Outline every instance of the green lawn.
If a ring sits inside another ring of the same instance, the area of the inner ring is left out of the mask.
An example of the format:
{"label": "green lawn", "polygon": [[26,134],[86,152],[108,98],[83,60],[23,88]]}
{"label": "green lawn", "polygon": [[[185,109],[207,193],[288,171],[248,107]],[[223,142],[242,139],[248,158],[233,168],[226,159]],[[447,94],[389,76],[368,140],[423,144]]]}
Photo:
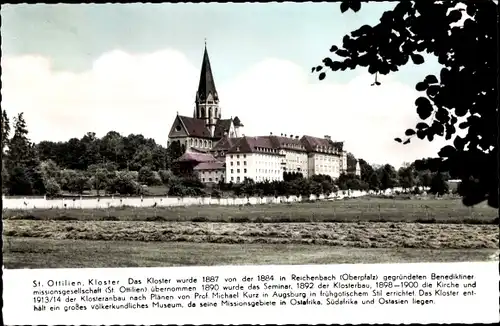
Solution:
{"label": "green lawn", "polygon": [[196,206],[161,208],[142,208],[126,207],[106,209],[40,209],[25,211],[4,210],[3,214],[4,240],[4,263],[7,268],[118,267],[151,266],[273,264],[373,263],[459,261],[487,260],[498,247],[498,212],[484,204],[471,208],[463,206],[460,200],[416,200],[359,198],[346,200],[283,204],[227,206]]}
{"label": "green lawn", "polygon": [[130,207],[124,207],[104,209],[45,209],[23,210],[7,210],[3,212],[3,219],[62,220],[80,220],[163,221],[226,222],[351,222],[361,221],[372,222],[402,222],[488,224],[498,223],[498,212],[485,204],[478,205],[471,208],[463,206],[460,200],[400,200],[364,198],[334,201],[320,201],[312,203],[273,204],[257,205],[225,206],[212,205],[206,206],[166,207],[157,208],[147,207],[140,208]]}
{"label": "green lawn", "polygon": [[492,260],[497,250],[493,249],[400,249],[396,248],[378,249],[345,248],[314,245],[252,244],[228,244],[172,242],[168,243],[156,242],[67,240],[13,237],[4,237],[3,255],[5,268],[95,268],[118,267],[154,267],[211,265],[284,264],[331,264],[354,263],[384,263],[481,261]]}

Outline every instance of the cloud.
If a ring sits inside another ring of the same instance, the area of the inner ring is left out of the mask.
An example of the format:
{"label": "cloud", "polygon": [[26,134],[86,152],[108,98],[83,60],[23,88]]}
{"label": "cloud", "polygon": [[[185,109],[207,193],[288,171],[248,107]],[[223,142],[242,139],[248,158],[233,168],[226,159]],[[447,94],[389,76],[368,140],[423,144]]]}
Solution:
{"label": "cloud", "polygon": [[140,55],[132,55],[119,51],[113,51],[105,54],[95,61],[91,70],[83,73],[61,72],[53,72],[49,60],[34,56],[3,58],[2,92],[3,98],[3,106],[11,116],[24,111],[28,125],[31,139],[35,141],[48,140],[66,140],[72,137],[80,137],[90,130],[101,136],[111,130],[126,134],[133,133],[140,133],[156,139],[161,143],[166,143],[171,122],[177,111],[192,111],[194,96],[193,90],[197,81],[197,71],[183,54],[171,49],[150,54]]}
{"label": "cloud", "polygon": [[405,129],[414,127],[419,120],[415,110],[415,99],[419,96],[412,85],[405,85],[388,76],[383,76],[381,86],[371,86],[374,80],[372,75],[362,74],[345,84],[335,84],[335,75],[331,74],[321,83],[311,83],[308,79],[308,72],[291,62],[270,59],[258,64],[242,74],[228,85],[223,85],[220,91],[221,101],[224,100],[223,112],[234,116],[238,115],[245,125],[245,133],[249,135],[262,134],[312,135],[317,136],[329,135],[336,140],[345,141],[346,149],[356,156],[374,163],[390,163],[397,166],[404,162],[409,162],[422,157],[435,156],[444,143],[444,139],[436,139],[432,143],[425,140],[413,139],[411,144],[404,145],[394,142],[394,138],[404,136]]}
{"label": "cloud", "polygon": [[[83,73],[55,72],[46,58],[30,56],[4,58],[2,64],[3,106],[11,116],[24,111],[32,140],[66,140],[72,137],[80,137],[90,130],[101,136],[112,129],[123,134],[140,133],[165,145],[175,113],[192,116],[199,73],[198,64],[194,65],[180,52],[170,49],[147,54],[134,55],[119,51],[107,52],[94,62],[92,69]],[[330,135],[333,139],[345,141],[346,149],[355,155],[373,163],[389,163],[399,166],[402,162],[435,155],[444,142],[439,140],[431,143],[416,139],[409,145],[403,146],[393,141],[395,137],[403,136],[405,129],[413,127],[418,120],[413,103],[418,96],[413,85],[404,85],[388,76],[383,77],[381,86],[372,88],[373,76],[363,73],[346,84],[335,84],[335,74],[330,74],[324,82],[313,82],[308,70],[289,61],[269,58],[241,72],[236,72],[234,78],[223,83],[217,82],[217,68],[213,67],[220,98],[223,117],[239,116],[244,124],[246,135],[286,134],[323,136]]]}

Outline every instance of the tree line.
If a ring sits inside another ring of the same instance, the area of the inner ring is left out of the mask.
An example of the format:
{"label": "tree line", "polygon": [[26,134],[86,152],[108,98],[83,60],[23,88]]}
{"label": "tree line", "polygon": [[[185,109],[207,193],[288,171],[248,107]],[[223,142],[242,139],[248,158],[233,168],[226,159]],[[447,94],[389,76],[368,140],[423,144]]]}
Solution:
{"label": "tree line", "polygon": [[433,193],[442,194],[448,192],[448,174],[433,172],[426,168],[430,159],[418,160],[397,170],[391,165],[372,166],[362,159],[356,160],[353,154],[348,155],[348,165],[353,166],[359,161],[362,175],[357,176],[352,173],[342,174],[336,181],[326,175],[315,175],[306,179],[300,173],[284,172],[283,181],[265,182],[256,182],[247,178],[241,184],[221,183],[207,187],[194,175],[181,174],[175,164],[175,160],[182,155],[184,149],[175,141],[167,149],[142,135],[131,134],[125,137],[112,130],[101,138],[96,137],[95,133],[89,132],[80,139],[73,138],[65,142],[42,141],[36,144],[29,139],[27,125],[21,112],[13,120],[13,131],[6,111],[2,108],[2,194],[22,196],[39,195],[57,196],[63,193],[76,194],[85,194],[93,190],[96,195],[122,194],[127,195],[148,195],[148,187],[160,186],[165,188],[165,194],[176,196],[199,196],[209,194],[216,197],[228,192],[238,195],[260,195],[271,196],[327,194],[341,190],[365,190],[381,191],[392,188],[401,187],[409,191],[415,191],[415,187],[429,187]]}

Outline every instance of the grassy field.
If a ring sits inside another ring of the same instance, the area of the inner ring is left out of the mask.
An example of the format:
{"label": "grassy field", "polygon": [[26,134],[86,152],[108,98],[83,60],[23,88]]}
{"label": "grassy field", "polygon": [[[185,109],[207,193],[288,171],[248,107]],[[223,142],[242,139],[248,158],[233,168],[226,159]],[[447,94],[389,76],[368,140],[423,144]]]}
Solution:
{"label": "grassy field", "polygon": [[482,260],[489,259],[499,244],[498,212],[484,204],[471,208],[464,207],[459,200],[398,200],[365,198],[361,199],[323,202],[265,205],[219,206],[197,206],[162,208],[141,208],[125,207],[98,210],[60,209],[3,212],[4,263],[7,268],[149,266],[242,264],[281,264],[458,261]]}
{"label": "grassy field", "polygon": [[168,207],[155,208],[149,207],[138,208],[132,207],[126,207],[99,209],[47,209],[25,210],[8,210],[3,212],[3,220],[14,220],[21,219],[40,220],[123,221],[181,221],[204,222],[255,222],[259,223],[342,222],[409,222],[432,223],[485,224],[498,224],[498,212],[484,204],[478,205],[472,208],[464,207],[460,200],[399,200],[363,198],[337,201],[320,201],[312,203],[273,204],[259,205],[223,206],[202,206]]}
{"label": "grassy field", "polygon": [[156,242],[184,242],[236,244],[240,243],[303,244],[326,245],[340,247],[377,248],[497,248],[499,243],[498,226],[490,225],[399,223],[374,223],[370,222],[352,223],[217,223],[169,222],[111,221],[52,221],[10,220],[4,222],[4,235],[11,237],[23,237],[82,240],[133,241]]}
{"label": "grassy field", "polygon": [[427,249],[373,249],[337,248],[328,246],[249,244],[244,244],[180,243],[157,243],[122,241],[102,241],[23,238],[14,238],[6,237],[4,241],[3,251],[4,255],[4,267],[9,268],[95,268],[118,267],[151,267],[265,264],[322,264],[432,262],[487,261],[499,256],[496,249],[443,249],[439,250]]}

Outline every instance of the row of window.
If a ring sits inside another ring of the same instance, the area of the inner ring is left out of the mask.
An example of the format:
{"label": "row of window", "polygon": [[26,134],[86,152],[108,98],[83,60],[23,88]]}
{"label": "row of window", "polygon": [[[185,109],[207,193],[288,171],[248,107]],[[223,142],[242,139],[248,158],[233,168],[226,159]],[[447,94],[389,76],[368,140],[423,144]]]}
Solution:
{"label": "row of window", "polygon": [[211,148],[212,146],[212,141],[199,139],[188,139],[187,143],[189,147],[190,146],[204,148]]}
{"label": "row of window", "polygon": [[272,161],[274,162],[266,161],[257,161],[257,165],[276,166],[275,167],[280,165],[280,163],[278,162]]}
{"label": "row of window", "polygon": [[[243,165],[246,166],[247,164],[247,162],[245,161],[243,161]],[[235,162],[237,163],[237,166],[240,166],[240,161]],[[235,163],[231,161],[230,164],[231,166],[235,165],[232,163]]]}
{"label": "row of window", "polygon": [[[212,182],[213,178],[212,178],[208,177],[210,178],[202,178],[202,182]],[[219,180],[219,178],[215,178],[214,180],[216,180],[213,182],[218,182]]]}
{"label": "row of window", "polygon": [[[238,154],[236,155],[235,155],[238,160],[240,157],[240,155]],[[242,158],[246,158],[246,154],[241,155],[244,157]],[[234,155],[230,155],[231,160],[233,157],[234,159]]]}
{"label": "row of window", "polygon": [[261,173],[272,173],[277,174],[281,173],[281,170],[260,169],[258,169],[258,172]]}
{"label": "row of window", "polygon": [[261,177],[262,176],[257,176],[256,179],[256,181],[260,182],[268,180],[271,181],[279,181],[282,179],[279,177],[271,177],[273,176],[269,177],[265,176]]}
{"label": "row of window", "polygon": [[334,161],[339,159],[337,157],[333,157],[329,155],[316,155],[316,158],[320,160],[326,160],[331,161],[333,160]]}
{"label": "row of window", "polygon": [[[212,108],[207,108],[208,110],[208,117],[210,118],[214,118],[212,117],[218,118],[218,108],[214,107]],[[207,117],[206,112],[204,107],[201,107],[200,110],[200,116],[203,117]]]}
{"label": "row of window", "polygon": [[[276,177],[261,177],[257,176],[255,181],[259,181],[257,182],[269,180],[270,181],[277,181],[281,180],[280,178]],[[236,177],[236,182],[240,182],[241,180],[240,176]],[[231,180],[233,182],[235,181],[235,177],[231,177],[230,181]]]}
{"label": "row of window", "polygon": [[[246,168],[242,170],[244,170],[243,174],[244,173],[247,173],[247,169]],[[234,169],[231,169],[231,173],[234,173]],[[237,173],[240,173],[240,169],[237,169]]]}
{"label": "row of window", "polygon": [[221,173],[221,171],[219,170],[206,170],[198,172],[202,174],[206,174],[215,173],[213,172],[217,173]]}

